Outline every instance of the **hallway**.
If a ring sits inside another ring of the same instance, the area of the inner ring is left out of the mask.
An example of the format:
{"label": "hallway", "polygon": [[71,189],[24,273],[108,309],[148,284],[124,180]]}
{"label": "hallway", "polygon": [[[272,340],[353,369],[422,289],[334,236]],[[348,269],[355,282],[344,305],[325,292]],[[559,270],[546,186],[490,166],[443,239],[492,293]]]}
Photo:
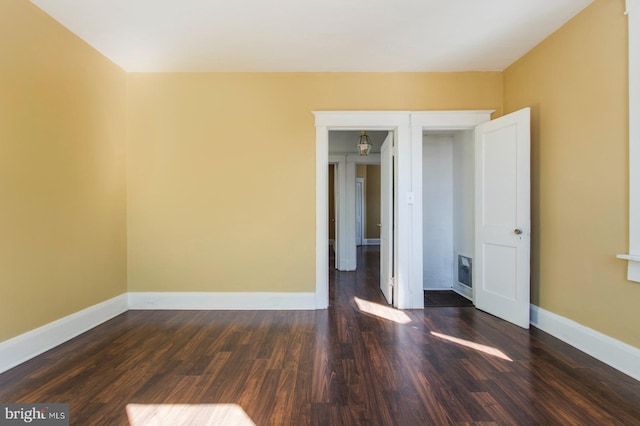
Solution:
{"label": "hallway", "polygon": [[356,271],[344,272],[339,271],[334,268],[334,253],[333,249],[329,249],[329,301],[330,307],[349,305],[354,297],[359,297],[375,303],[387,304],[382,293],[379,289],[380,271],[380,245],[357,246],[357,264],[358,266]]}

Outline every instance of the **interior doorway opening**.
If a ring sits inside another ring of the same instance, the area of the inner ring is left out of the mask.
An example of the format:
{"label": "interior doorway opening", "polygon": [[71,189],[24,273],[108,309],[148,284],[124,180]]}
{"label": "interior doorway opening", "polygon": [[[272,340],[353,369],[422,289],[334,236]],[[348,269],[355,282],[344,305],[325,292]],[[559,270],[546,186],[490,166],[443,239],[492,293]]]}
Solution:
{"label": "interior doorway opening", "polygon": [[380,202],[381,198],[380,175],[380,150],[389,133],[388,131],[367,130],[372,146],[369,155],[364,156],[358,155],[357,144],[361,131],[347,130],[330,130],[328,134],[328,193],[327,204],[329,209],[328,214],[329,243],[335,254],[335,262],[331,262],[338,271],[354,271],[358,269],[358,258],[356,254],[356,247],[364,245],[380,245]]}
{"label": "interior doorway opening", "polygon": [[393,175],[393,234],[392,253],[393,281],[389,281],[394,306],[400,309],[424,308],[422,241],[422,137],[424,131],[442,131],[475,129],[475,229],[474,302],[477,307],[525,328],[529,326],[529,246],[530,238],[529,195],[530,109],[524,108],[491,121],[492,111],[314,111],[316,133],[316,308],[323,309],[328,308],[328,252],[327,185],[329,132],[335,130],[351,130],[372,129],[393,131],[391,155]]}
{"label": "interior doorway opening", "polygon": [[[330,210],[327,215],[329,234],[330,266],[339,271],[357,271],[360,257],[358,247],[378,246],[380,268],[377,273],[380,289],[388,302],[392,304],[393,244],[393,174],[388,172],[392,169],[393,156],[387,155],[393,151],[394,130],[371,130],[364,126],[372,146],[368,155],[360,155],[356,146],[360,136],[360,130],[328,130],[328,183],[327,204]],[[385,175],[388,181],[382,182],[383,170],[388,171]],[[383,151],[386,156],[382,158]]]}
{"label": "interior doorway opening", "polygon": [[423,250],[422,254],[423,276],[423,290],[428,291],[454,291],[469,300],[473,299],[472,263],[474,248],[474,132],[470,129],[445,132],[424,132],[422,139],[422,180]]}

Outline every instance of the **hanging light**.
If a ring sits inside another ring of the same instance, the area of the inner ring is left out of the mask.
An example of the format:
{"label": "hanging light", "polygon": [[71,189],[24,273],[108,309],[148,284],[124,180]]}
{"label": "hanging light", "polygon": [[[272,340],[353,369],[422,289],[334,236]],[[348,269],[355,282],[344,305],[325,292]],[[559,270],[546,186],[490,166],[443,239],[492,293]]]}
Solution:
{"label": "hanging light", "polygon": [[367,156],[369,154],[372,147],[368,135],[367,137],[366,131],[361,131],[361,135],[360,135],[357,147],[358,147],[358,151],[359,155],[363,156]]}

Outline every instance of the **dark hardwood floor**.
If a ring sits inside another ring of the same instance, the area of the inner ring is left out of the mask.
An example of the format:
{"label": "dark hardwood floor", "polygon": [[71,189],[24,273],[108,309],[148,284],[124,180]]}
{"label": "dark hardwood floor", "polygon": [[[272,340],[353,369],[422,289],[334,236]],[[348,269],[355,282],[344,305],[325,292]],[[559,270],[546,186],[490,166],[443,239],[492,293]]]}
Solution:
{"label": "dark hardwood floor", "polygon": [[[439,308],[398,312],[387,307],[378,288],[378,247],[359,248],[359,271],[342,273],[331,270],[330,309],[323,311],[130,311],[0,376],[0,402],[70,402],[71,425],[129,425],[126,409],[129,404],[157,405],[157,409],[179,407],[171,413],[158,414],[166,424],[242,424],[215,411],[215,406],[242,411],[257,425],[348,425],[547,424],[570,425],[640,425],[640,383],[536,329],[524,330],[472,308]],[[210,423],[203,418],[213,416]]]}

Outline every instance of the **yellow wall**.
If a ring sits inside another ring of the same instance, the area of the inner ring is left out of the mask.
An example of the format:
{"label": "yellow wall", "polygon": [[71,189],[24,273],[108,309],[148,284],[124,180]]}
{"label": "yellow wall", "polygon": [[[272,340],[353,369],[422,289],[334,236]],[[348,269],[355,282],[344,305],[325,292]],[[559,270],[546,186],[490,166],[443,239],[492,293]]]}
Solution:
{"label": "yellow wall", "polygon": [[[0,245],[0,341],[6,339],[127,291],[314,291],[315,281],[315,132],[312,110],[387,110],[496,109],[496,115],[532,106],[532,302],[544,308],[638,347],[640,285],[626,281],[626,264],[614,256],[627,250],[628,197],[626,20],[622,0],[598,0],[503,73],[426,73],[126,74],[25,0],[0,1]],[[125,135],[128,142],[128,195],[125,190]]]}
{"label": "yellow wall", "polygon": [[627,24],[622,0],[596,0],[593,4],[504,72],[505,113],[527,106],[532,107],[532,302],[543,308],[640,348],[640,309],[640,284],[626,281],[626,262],[615,258],[616,253],[625,253],[628,248],[628,143]]}
{"label": "yellow wall", "polygon": [[156,74],[128,74],[128,278],[130,291],[224,291],[315,292],[315,143],[314,110],[411,110],[434,109],[495,109],[502,112],[502,74],[498,72],[473,73],[370,73]]}
{"label": "yellow wall", "polygon": [[0,5],[0,318],[0,342],[7,339],[126,292],[125,120],[126,74],[26,0],[1,0]]}

